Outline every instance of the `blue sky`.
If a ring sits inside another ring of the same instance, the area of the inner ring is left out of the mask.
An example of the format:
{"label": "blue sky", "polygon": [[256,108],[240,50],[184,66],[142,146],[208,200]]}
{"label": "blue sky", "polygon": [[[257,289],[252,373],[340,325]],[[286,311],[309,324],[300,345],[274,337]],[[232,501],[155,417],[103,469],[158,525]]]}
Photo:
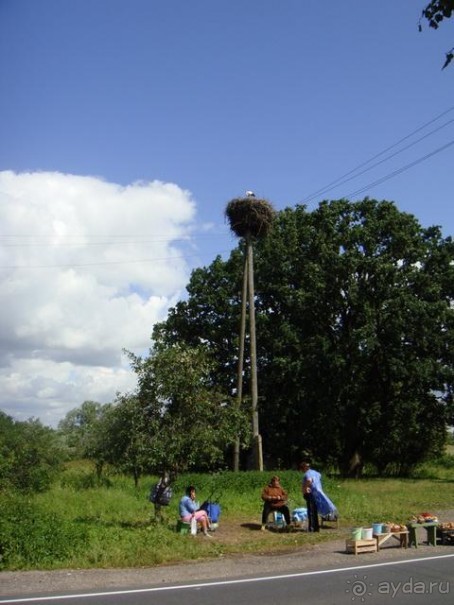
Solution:
{"label": "blue sky", "polygon": [[[401,0],[322,2],[314,0],[165,0],[0,0],[0,301],[8,312],[1,321],[0,409],[21,419],[33,416],[54,427],[66,412],[88,399],[111,401],[116,392],[133,388],[134,382],[120,349],[146,350],[153,323],[165,317],[166,309],[182,296],[192,268],[207,264],[236,245],[223,219],[226,202],[250,189],[271,201],[277,209],[305,202],[313,210],[321,199],[369,197],[394,201],[400,209],[415,214],[424,226],[440,224],[445,235],[454,234],[453,188],[454,118],[454,66],[442,71],[444,55],[454,44],[454,19],[433,32],[424,22],[419,33],[418,22],[425,0]],[[313,195],[387,149],[360,170],[374,168],[324,193]]]}

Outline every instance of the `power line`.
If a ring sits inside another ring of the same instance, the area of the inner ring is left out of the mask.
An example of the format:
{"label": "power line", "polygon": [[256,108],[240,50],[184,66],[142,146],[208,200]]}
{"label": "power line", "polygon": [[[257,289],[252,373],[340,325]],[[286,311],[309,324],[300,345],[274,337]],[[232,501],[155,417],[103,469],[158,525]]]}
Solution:
{"label": "power line", "polygon": [[[118,261],[111,261],[87,263],[50,264],[48,265],[8,265],[0,266],[0,270],[7,270],[38,269],[67,268],[89,267],[96,266],[104,266],[126,264],[153,263],[156,262],[166,262],[176,260],[186,260],[192,258],[200,258],[201,254],[196,254],[194,255],[185,255],[162,258],[141,259]],[[216,253],[221,254],[231,252],[231,250],[222,250]]]}
{"label": "power line", "polygon": [[[351,170],[306,197],[301,203],[307,203],[318,197],[324,193],[343,183],[357,177],[346,178],[355,173],[392,149],[396,147],[416,134],[448,113],[454,110],[454,106],[451,107],[399,140],[373,156],[365,162],[363,162]],[[451,120],[442,126],[421,138],[417,142],[449,124],[453,121]],[[387,160],[386,159],[372,166],[374,167]],[[401,152],[399,151],[389,157],[392,157]]]}
{"label": "power line", "polygon": [[448,143],[442,146],[420,158],[412,162],[377,180],[357,190],[346,195],[345,197],[355,196],[373,187],[394,177],[437,154],[446,149],[454,144],[454,139]]}
{"label": "power line", "polygon": [[[331,187],[327,187],[320,192],[325,193],[346,183],[357,178],[365,173],[370,171],[389,160],[403,152],[414,146],[418,143],[432,135],[448,125],[454,122],[453,118],[439,127],[433,130],[426,134],[409,144],[399,150],[366,168],[360,172],[343,180],[341,180],[335,185]],[[313,200],[309,197],[306,202]]]}
{"label": "power line", "polygon": [[[125,240],[120,240],[94,241],[84,241],[74,242],[68,241],[55,243],[51,241],[24,241],[11,243],[7,241],[2,243],[2,247],[13,247],[34,246],[41,247],[58,246],[58,248],[65,247],[103,246],[118,245],[143,245],[170,242],[174,243],[185,242],[192,242],[202,238],[219,238],[220,235],[228,235],[228,231],[205,234],[194,236],[190,235],[182,238],[162,238],[139,240],[141,239],[134,239],[129,241]],[[36,236],[18,235],[0,235],[0,240],[16,240],[24,238],[36,238]],[[45,235],[42,239],[55,237],[55,235]],[[108,236],[118,238],[132,236]]]}

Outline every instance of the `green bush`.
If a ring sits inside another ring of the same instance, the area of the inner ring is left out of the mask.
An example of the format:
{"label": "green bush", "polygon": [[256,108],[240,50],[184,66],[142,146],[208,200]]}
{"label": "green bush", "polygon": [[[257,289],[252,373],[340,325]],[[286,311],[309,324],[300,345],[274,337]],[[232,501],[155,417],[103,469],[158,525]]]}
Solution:
{"label": "green bush", "polygon": [[62,475],[60,481],[61,488],[71,488],[75,490],[80,490],[93,489],[101,487],[111,487],[112,483],[110,479],[103,474],[100,478],[95,472],[77,471],[65,471]]}
{"label": "green bush", "polygon": [[43,492],[49,489],[64,459],[64,453],[57,435],[55,431],[42,425],[38,420],[29,420],[25,422],[16,421],[0,411],[0,490],[18,490],[24,492]]}
{"label": "green bush", "polygon": [[453,469],[454,467],[454,455],[450,454],[444,454],[443,456],[439,457],[436,461],[436,465],[445,469]]}
{"label": "green bush", "polygon": [[51,511],[43,510],[35,500],[16,494],[3,494],[0,499],[1,516],[0,521],[0,569],[24,569],[38,567],[42,568],[53,566],[55,562],[67,560],[86,545],[88,539],[87,530],[70,520],[64,518]]}

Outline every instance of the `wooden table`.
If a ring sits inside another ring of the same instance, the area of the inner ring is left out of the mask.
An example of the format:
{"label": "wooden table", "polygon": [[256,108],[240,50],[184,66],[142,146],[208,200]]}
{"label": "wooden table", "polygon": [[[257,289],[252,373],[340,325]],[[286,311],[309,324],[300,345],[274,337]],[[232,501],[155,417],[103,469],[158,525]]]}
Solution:
{"label": "wooden table", "polygon": [[409,547],[414,545],[416,549],[418,545],[417,540],[417,534],[416,530],[419,528],[425,528],[427,535],[427,543],[436,546],[437,532],[438,523],[434,522],[429,522],[425,523],[410,523],[406,525],[409,531]]}
{"label": "wooden table", "polygon": [[379,551],[381,546],[386,542],[392,537],[399,541],[401,547],[408,548],[408,539],[409,533],[408,529],[403,531],[395,532],[390,532],[377,534],[373,534],[373,535],[377,542],[377,550]]}

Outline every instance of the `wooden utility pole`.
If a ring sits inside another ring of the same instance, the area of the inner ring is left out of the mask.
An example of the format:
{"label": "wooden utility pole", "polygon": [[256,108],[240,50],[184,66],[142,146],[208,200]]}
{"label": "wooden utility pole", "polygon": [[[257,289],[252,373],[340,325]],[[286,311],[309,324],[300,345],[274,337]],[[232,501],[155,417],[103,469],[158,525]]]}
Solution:
{"label": "wooden utility pole", "polygon": [[[248,284],[248,259],[246,254],[244,263],[242,296],[241,300],[242,304],[241,312],[240,331],[237,382],[237,390],[236,397],[238,409],[240,408],[242,403],[243,374],[244,364],[244,349],[246,326],[247,300]],[[240,451],[240,440],[238,436],[234,443],[233,462],[233,471],[239,471]]]}
{"label": "wooden utility pole", "polygon": [[252,410],[252,425],[254,456],[254,466],[256,470],[263,471],[263,460],[261,436],[259,430],[258,397],[257,366],[256,341],[255,310],[254,276],[253,263],[253,248],[250,236],[246,237],[247,255],[248,292],[249,304],[250,343],[251,371],[251,388]]}
{"label": "wooden utility pole", "polygon": [[[251,390],[252,410],[252,422],[254,465],[255,470],[263,471],[263,460],[261,436],[259,430],[256,337],[255,312],[254,274],[253,259],[253,241],[259,238],[265,237],[271,227],[275,213],[270,203],[266,200],[257,198],[252,191],[247,191],[245,197],[231,200],[226,207],[225,214],[229,221],[232,231],[239,237],[243,238],[246,246],[243,276],[242,309],[241,318],[237,381],[237,404],[240,408],[242,401],[242,390],[247,300],[249,309]],[[239,437],[234,441],[234,455],[233,464],[234,470],[239,470]]]}

